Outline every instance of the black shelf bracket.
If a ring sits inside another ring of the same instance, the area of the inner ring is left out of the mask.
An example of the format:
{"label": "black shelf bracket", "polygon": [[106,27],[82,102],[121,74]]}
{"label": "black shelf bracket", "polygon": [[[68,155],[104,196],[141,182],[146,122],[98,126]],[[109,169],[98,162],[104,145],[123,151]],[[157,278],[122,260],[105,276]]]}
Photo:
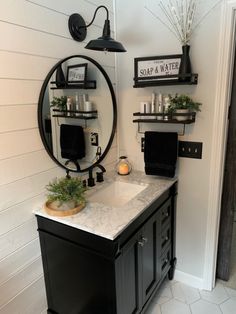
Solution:
{"label": "black shelf bracket", "polygon": [[59,119],[60,118],[64,118],[75,119],[84,120],[85,128],[87,128],[87,120],[92,120],[97,119],[97,110],[87,111],[68,110],[53,109],[54,114],[51,116],[54,117],[57,119],[57,125],[60,126]]}
{"label": "black shelf bracket", "polygon": [[198,74],[184,74],[184,76],[182,75],[168,75],[164,76],[154,77],[150,80],[140,78],[138,79],[134,78],[134,83],[133,87],[136,88],[141,88],[155,86],[159,86],[178,85],[197,85],[198,83]]}
{"label": "black shelf bracket", "polygon": [[[191,124],[195,122],[196,112],[182,113],[143,113],[137,112],[132,114],[134,115],[132,116],[136,116],[140,118],[133,120],[133,123],[138,123],[138,133],[143,134],[145,133],[141,131],[141,127],[140,124],[143,123],[149,123],[176,124],[180,124],[183,126],[182,131],[182,133],[178,133],[179,137],[185,135],[186,124]],[[178,120],[178,116],[179,118],[180,116],[186,118],[186,120]],[[152,117],[152,119],[149,118]]]}
{"label": "black shelf bracket", "polygon": [[96,80],[86,80],[86,81],[79,83],[74,83],[62,82],[62,86],[56,86],[57,82],[55,81],[50,82],[52,85],[51,90],[55,90],[72,89],[96,89],[97,87]]}

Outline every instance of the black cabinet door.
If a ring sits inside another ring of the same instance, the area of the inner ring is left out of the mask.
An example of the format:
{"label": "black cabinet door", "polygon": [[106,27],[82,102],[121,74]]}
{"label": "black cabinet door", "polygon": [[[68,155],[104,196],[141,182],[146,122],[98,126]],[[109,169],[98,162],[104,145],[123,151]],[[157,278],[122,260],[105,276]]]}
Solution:
{"label": "black cabinet door", "polygon": [[139,313],[142,307],[142,290],[141,286],[142,282],[142,273],[141,250],[142,248],[140,244],[141,235],[141,231],[138,231],[124,246],[121,251],[120,261],[121,277],[121,297],[122,301],[118,313],[121,314],[132,314]]}
{"label": "black cabinet door", "polygon": [[161,275],[160,270],[160,261],[159,257],[160,253],[160,226],[159,211],[147,221],[142,230],[142,235],[141,240],[143,244],[142,245],[142,291],[143,305],[148,300],[160,279]]}
{"label": "black cabinet door", "polygon": [[[169,198],[161,207],[158,211],[151,216],[139,230],[126,244],[122,249],[122,252],[119,263],[122,275],[120,275],[121,279],[120,289],[121,293],[121,302],[117,302],[121,304],[118,314],[135,314],[140,312],[145,304],[151,296],[169,267],[169,258],[167,265],[166,262],[167,256],[163,256],[164,252],[170,244],[169,226],[170,218],[171,202]],[[168,232],[168,240],[166,245],[167,234]],[[167,254],[171,254],[169,250]]]}
{"label": "black cabinet door", "polygon": [[112,314],[116,313],[116,301],[114,276],[115,270],[113,263],[109,260],[81,247],[74,243],[39,230],[42,253],[45,279],[48,301],[48,307],[49,313],[64,314]]}

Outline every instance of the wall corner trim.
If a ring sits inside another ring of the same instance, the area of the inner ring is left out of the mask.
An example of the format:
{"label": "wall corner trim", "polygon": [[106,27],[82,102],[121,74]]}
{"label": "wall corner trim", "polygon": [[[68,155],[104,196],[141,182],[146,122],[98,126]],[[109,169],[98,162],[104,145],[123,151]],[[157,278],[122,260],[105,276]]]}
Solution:
{"label": "wall corner trim", "polygon": [[230,102],[230,96],[232,80],[232,67],[234,55],[235,22],[236,0],[223,0],[222,9],[219,45],[219,54],[218,58],[216,91],[214,120],[213,125],[212,151],[210,167],[210,181],[208,207],[207,227],[205,253],[203,280],[203,289],[210,290],[215,286],[215,280],[218,242],[220,211],[224,166],[225,151],[227,136],[228,118],[228,110]]}

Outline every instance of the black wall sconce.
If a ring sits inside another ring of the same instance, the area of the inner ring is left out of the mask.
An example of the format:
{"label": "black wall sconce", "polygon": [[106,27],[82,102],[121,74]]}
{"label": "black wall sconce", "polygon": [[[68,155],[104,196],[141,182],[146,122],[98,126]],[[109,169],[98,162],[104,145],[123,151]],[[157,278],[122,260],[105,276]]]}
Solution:
{"label": "black wall sconce", "polygon": [[71,15],[69,18],[68,24],[70,33],[74,40],[81,42],[82,41],[86,38],[87,32],[87,28],[92,25],[95,19],[97,12],[100,8],[104,8],[106,11],[107,16],[104,24],[102,36],[97,39],[91,40],[85,47],[86,49],[102,51],[120,52],[124,52],[126,51],[122,44],[120,42],[116,41],[110,37],[110,26],[109,13],[107,7],[106,7],[102,5],[96,8],[93,18],[91,22],[87,25],[86,25],[84,20],[82,16],[76,13]]}

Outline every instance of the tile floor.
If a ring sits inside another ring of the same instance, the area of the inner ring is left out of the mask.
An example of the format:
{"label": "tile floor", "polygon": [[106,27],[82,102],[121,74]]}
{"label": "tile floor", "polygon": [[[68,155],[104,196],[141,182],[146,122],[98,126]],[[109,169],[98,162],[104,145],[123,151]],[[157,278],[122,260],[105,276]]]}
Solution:
{"label": "tile floor", "polygon": [[152,302],[147,310],[145,314],[236,314],[236,290],[227,287],[221,282],[217,282],[215,289],[212,292],[196,289],[175,281],[165,281],[161,289],[154,298]]}

